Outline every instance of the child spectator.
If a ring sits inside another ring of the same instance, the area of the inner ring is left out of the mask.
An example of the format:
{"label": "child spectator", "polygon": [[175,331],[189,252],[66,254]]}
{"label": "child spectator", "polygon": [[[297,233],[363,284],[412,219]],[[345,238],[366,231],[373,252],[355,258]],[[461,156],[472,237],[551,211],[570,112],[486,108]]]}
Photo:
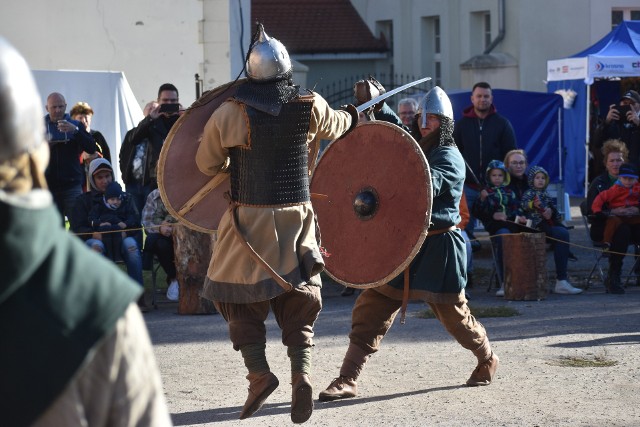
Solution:
{"label": "child spectator", "polygon": [[607,249],[610,247],[614,234],[620,225],[624,223],[629,224],[640,224],[640,216],[636,215],[611,215],[607,213],[612,209],[617,208],[636,207],[640,206],[640,183],[638,183],[638,172],[636,167],[630,163],[624,163],[620,166],[618,180],[608,189],[601,191],[595,198],[592,205],[592,212],[597,215],[604,213],[607,217],[604,232],[603,243]]}
{"label": "child spectator", "polygon": [[532,166],[529,171],[528,176],[528,184],[529,188],[522,194],[521,207],[527,219],[531,221],[530,227],[539,229],[543,231],[547,232],[550,226],[558,225],[562,225],[562,217],[554,204],[553,200],[546,190],[549,183],[549,178],[548,174],[544,168],[537,166]]}
{"label": "child spectator", "polygon": [[[486,181],[489,185],[481,191],[472,208],[472,214],[483,222],[484,227],[491,236],[519,232],[517,226],[510,223],[524,223],[524,219],[521,215],[520,205],[513,191],[507,187],[510,181],[510,177],[503,162],[498,160],[491,160],[486,170]],[[503,277],[502,243],[499,237],[492,241],[496,251],[495,255],[497,272],[500,279],[501,288],[496,292],[496,296],[504,296]]]}
{"label": "child spectator", "polygon": [[489,184],[480,192],[479,198],[474,204],[472,208],[472,213],[482,221],[485,229],[492,235],[496,234],[499,229],[509,225],[505,221],[519,222],[521,213],[519,203],[514,193],[508,186],[510,180],[510,176],[502,162],[498,160],[492,160],[489,164],[486,171],[486,179]]}
{"label": "child spectator", "polygon": [[[139,229],[139,224],[138,213],[129,197],[123,191],[119,183],[115,182],[111,182],[107,187],[103,196],[102,203],[97,203],[92,207],[88,217],[91,226],[95,231],[104,233],[102,236],[102,240],[105,245],[107,250],[106,255],[115,261],[121,260],[119,248],[121,247],[122,240],[128,236],[135,237],[140,233]],[[134,230],[117,232],[128,228]]]}
{"label": "child spectator", "polygon": [[527,219],[531,221],[530,227],[540,230],[553,239],[554,245],[554,260],[556,268],[556,281],[554,292],[560,294],[579,294],[583,290],[574,287],[568,282],[567,267],[569,256],[569,244],[570,238],[568,230],[562,222],[562,217],[547,190],[549,182],[549,175],[543,167],[533,166],[529,169],[528,176],[529,189],[524,192],[521,202],[521,208]]}

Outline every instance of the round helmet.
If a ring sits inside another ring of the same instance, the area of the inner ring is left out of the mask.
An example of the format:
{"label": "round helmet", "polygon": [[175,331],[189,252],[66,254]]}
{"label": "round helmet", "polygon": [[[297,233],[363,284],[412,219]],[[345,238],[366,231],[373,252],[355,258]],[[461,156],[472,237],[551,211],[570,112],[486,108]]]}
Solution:
{"label": "round helmet", "polygon": [[26,62],[19,52],[4,39],[0,37],[0,161],[12,159],[23,153],[31,151],[44,142],[44,125],[43,114],[40,97],[30,70]]}
{"label": "round helmet", "polygon": [[290,58],[286,49],[282,43],[276,39],[269,37],[266,33],[262,24],[258,24],[258,36],[250,48],[250,52],[246,64],[246,75],[251,80],[262,82],[282,80],[290,75],[292,67]]}
{"label": "round helmet", "polygon": [[444,90],[437,86],[435,86],[423,97],[419,104],[417,113],[420,117],[422,127],[426,127],[426,114],[433,114],[453,120],[453,109],[450,100]]}

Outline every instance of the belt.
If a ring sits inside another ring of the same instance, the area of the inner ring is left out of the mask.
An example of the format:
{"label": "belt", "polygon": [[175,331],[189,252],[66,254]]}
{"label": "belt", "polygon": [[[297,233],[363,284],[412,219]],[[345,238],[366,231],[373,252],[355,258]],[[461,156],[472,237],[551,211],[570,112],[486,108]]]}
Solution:
{"label": "belt", "polygon": [[427,238],[440,234],[455,230],[457,227],[458,226],[454,225],[447,228],[442,229],[428,230],[427,233]]}

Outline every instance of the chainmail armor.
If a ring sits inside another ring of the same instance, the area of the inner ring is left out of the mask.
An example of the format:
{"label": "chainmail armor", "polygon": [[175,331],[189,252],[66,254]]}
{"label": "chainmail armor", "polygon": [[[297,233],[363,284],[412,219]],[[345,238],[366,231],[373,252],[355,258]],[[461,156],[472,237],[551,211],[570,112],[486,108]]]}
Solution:
{"label": "chainmail armor", "polygon": [[260,83],[249,80],[238,86],[234,98],[262,112],[267,113],[273,116],[279,116],[282,105],[292,101],[299,95],[299,86],[294,86],[288,78],[286,79],[268,83]]}
{"label": "chainmail armor", "polygon": [[295,205],[310,201],[308,166],[308,148],[306,143],[313,104],[311,100],[301,100],[283,104],[280,113],[277,117],[248,106],[246,109],[249,121],[250,143],[249,147],[235,147],[230,149],[231,196],[238,204],[260,206]]}
{"label": "chainmail armor", "polygon": [[[411,134],[423,149],[425,153],[431,149],[440,146],[457,146],[453,137],[454,121],[450,118],[438,115],[441,121],[441,125],[437,131],[425,137],[422,137],[419,128],[419,122],[420,118],[417,116],[413,119]],[[433,139],[438,138],[436,143]]]}

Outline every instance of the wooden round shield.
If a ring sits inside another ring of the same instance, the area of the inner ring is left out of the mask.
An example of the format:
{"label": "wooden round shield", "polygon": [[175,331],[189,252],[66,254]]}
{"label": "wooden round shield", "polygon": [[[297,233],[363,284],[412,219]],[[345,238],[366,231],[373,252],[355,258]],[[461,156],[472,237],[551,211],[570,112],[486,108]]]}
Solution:
{"label": "wooden round shield", "polygon": [[312,202],[318,220],[325,256],[326,271],[331,278],[347,286],[358,288],[368,288],[380,286],[397,276],[408,266],[422,246],[430,222],[432,202],[431,179],[428,163],[421,149],[409,133],[395,125],[380,121],[362,123],[344,138],[331,142],[321,157],[311,179]]}
{"label": "wooden round shield", "polygon": [[186,226],[197,231],[209,233],[217,230],[221,217],[228,208],[228,202],[223,195],[230,190],[229,174],[221,173],[212,178],[200,172],[195,162],[197,150],[202,138],[205,125],[215,110],[232,95],[237,85],[242,83],[247,79],[242,79],[224,85],[203,94],[197,101],[192,104],[172,127],[163,145],[158,162],[158,184],[161,196],[170,214]]}

